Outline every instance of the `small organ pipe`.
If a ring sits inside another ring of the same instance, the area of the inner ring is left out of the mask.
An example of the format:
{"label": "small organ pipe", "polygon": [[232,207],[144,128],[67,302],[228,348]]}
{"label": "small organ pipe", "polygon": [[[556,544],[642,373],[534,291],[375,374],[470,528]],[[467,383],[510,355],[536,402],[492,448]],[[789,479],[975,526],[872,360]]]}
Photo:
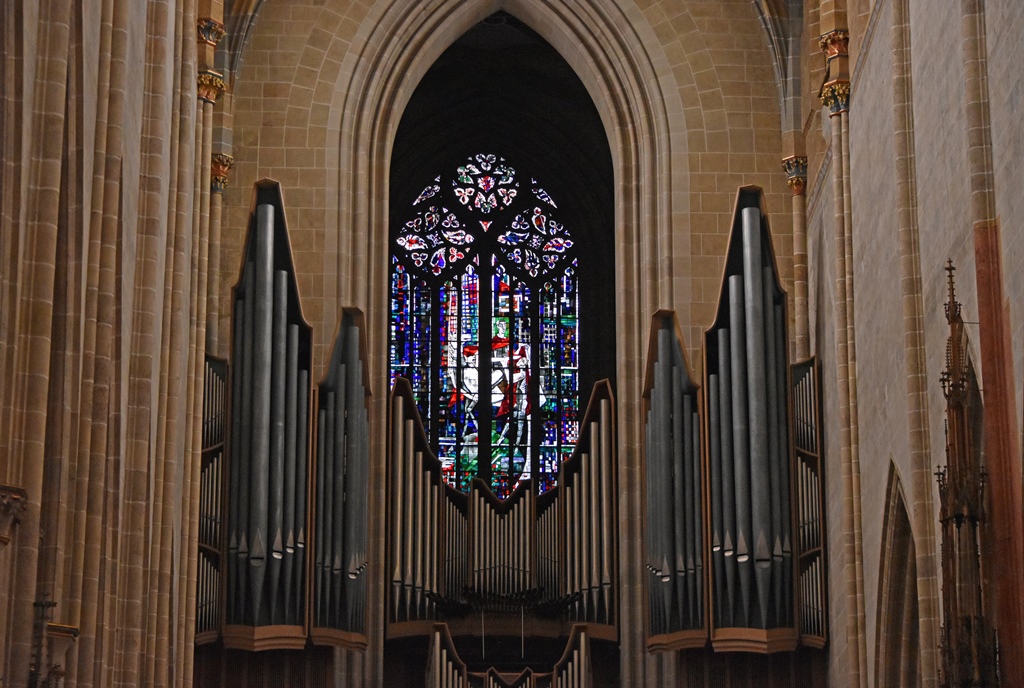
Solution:
{"label": "small organ pipe", "polygon": [[296,531],[295,578],[296,582],[295,589],[296,602],[295,607],[298,616],[296,623],[301,624],[305,623],[304,607],[305,575],[306,518],[307,510],[307,475],[309,455],[309,371],[300,367],[298,377],[296,459],[296,490],[295,523]]}
{"label": "small organ pipe", "polygon": [[719,432],[721,456],[723,528],[723,555],[725,571],[726,587],[723,597],[722,618],[722,625],[727,627],[738,625],[735,607],[738,569],[735,547],[737,533],[735,479],[735,459],[733,449],[733,435],[731,353],[731,332],[725,327],[717,332],[719,364]]}

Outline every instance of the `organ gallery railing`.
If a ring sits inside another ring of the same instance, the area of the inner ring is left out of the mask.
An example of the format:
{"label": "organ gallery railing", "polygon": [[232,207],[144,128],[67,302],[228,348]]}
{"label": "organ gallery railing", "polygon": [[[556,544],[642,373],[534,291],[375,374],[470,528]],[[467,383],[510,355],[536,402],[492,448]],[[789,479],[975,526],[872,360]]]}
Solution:
{"label": "organ gallery railing", "polygon": [[389,634],[423,633],[414,623],[463,616],[475,610],[553,619],[587,621],[607,628],[615,625],[615,476],[614,401],[608,382],[597,383],[582,424],[579,442],[572,456],[560,465],[557,486],[538,497],[527,479],[506,500],[497,499],[483,481],[473,480],[468,495],[451,488],[442,478],[441,466],[429,446],[408,381],[397,378],[390,400],[388,479],[389,496],[387,553]]}

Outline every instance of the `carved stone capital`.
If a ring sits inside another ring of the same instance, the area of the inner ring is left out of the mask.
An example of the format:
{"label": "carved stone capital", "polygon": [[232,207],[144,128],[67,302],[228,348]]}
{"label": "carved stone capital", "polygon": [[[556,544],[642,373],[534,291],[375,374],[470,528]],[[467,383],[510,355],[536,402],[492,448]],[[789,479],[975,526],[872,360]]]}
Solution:
{"label": "carved stone capital", "polygon": [[225,36],[226,32],[223,24],[211,18],[200,18],[197,23],[198,39],[200,42],[215,47],[220,40]]}
{"label": "carved stone capital", "polygon": [[199,73],[197,77],[198,95],[200,99],[214,104],[218,98],[226,89],[226,85],[221,74],[211,70],[204,70]]}
{"label": "carved stone capital", "polygon": [[24,513],[27,509],[27,493],[21,488],[0,484],[0,546],[6,546],[11,540],[11,533],[13,526],[19,523]]}
{"label": "carved stone capital", "polygon": [[851,93],[850,82],[843,80],[835,80],[827,83],[823,86],[820,96],[822,104],[829,108],[830,115],[834,116],[849,110],[849,105]]}
{"label": "carved stone capital", "polygon": [[787,182],[792,191],[793,195],[799,195],[803,194],[806,186],[808,158],[800,156],[791,156],[782,160],[782,168],[785,172],[787,176]]}
{"label": "carved stone capital", "polygon": [[825,54],[828,61],[841,56],[848,56],[849,44],[849,31],[845,29],[835,29],[819,37],[819,47]]}
{"label": "carved stone capital", "polygon": [[228,184],[230,170],[233,166],[233,157],[227,154],[221,153],[212,154],[211,163],[211,192],[223,194]]}

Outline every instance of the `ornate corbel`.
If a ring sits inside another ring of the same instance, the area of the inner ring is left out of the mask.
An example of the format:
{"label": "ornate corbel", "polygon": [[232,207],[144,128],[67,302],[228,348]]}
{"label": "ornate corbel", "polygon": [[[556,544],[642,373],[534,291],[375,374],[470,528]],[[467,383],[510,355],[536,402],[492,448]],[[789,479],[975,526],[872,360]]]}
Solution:
{"label": "ornate corbel", "polygon": [[830,111],[830,116],[834,116],[849,110],[849,106],[851,91],[849,82],[845,80],[837,80],[826,83],[822,88],[820,95],[821,101]]}
{"label": "ornate corbel", "polygon": [[215,47],[226,34],[224,26],[221,22],[208,17],[206,18],[200,18],[197,23],[198,39],[200,42]]}
{"label": "ornate corbel", "polygon": [[782,168],[787,176],[787,183],[791,190],[793,195],[803,195],[806,186],[808,161],[807,157],[799,156],[791,156],[783,159],[782,164]]}
{"label": "ornate corbel", "polygon": [[848,56],[849,46],[849,31],[845,29],[836,29],[826,33],[819,37],[819,48],[825,53],[827,62],[831,62],[835,58]]}
{"label": "ornate corbel", "polygon": [[200,99],[211,103],[215,103],[219,97],[226,89],[226,85],[223,79],[223,75],[217,72],[210,70],[204,70],[198,73],[197,79],[198,95]]}
{"label": "ornate corbel", "polygon": [[233,165],[233,157],[227,154],[221,153],[212,154],[211,165],[211,192],[223,194],[229,181],[229,172]]}

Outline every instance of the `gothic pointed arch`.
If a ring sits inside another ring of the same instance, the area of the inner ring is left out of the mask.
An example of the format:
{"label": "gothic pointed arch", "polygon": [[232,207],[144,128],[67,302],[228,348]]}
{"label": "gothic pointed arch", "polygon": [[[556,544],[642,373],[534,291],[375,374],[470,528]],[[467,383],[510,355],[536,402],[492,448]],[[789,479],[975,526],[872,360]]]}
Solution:
{"label": "gothic pointed arch", "polygon": [[[691,251],[685,230],[673,232],[673,212],[687,213],[689,195],[685,165],[670,172],[670,158],[687,154],[686,125],[676,83],[664,89],[653,61],[666,58],[642,17],[625,17],[616,3],[604,2],[581,6],[515,0],[508,2],[449,2],[414,8],[400,2],[376,3],[363,24],[368,28],[363,42],[344,49],[338,84],[330,109],[340,125],[329,127],[327,168],[339,170],[338,187],[327,190],[328,228],[337,227],[338,282],[324,281],[325,293],[336,293],[339,302],[361,306],[370,316],[368,350],[386,352],[390,245],[387,231],[374,231],[389,226],[389,193],[391,154],[403,109],[426,71],[456,38],[500,8],[527,24],[559,52],[583,82],[599,113],[612,155],[616,265],[615,320],[619,397],[622,404],[636,405],[642,385],[645,316],[687,291],[683,280],[673,281],[673,270],[687,263]],[[626,613],[620,629],[624,661],[621,674],[626,681],[639,682],[644,668],[630,659],[643,645],[642,620]],[[620,521],[629,525],[620,534],[620,561],[639,561],[639,502],[627,498],[622,501]],[[639,423],[631,423],[618,434],[620,450],[638,447],[643,433]],[[620,468],[620,483],[625,494],[636,494],[639,478],[635,466]],[[618,602],[624,610],[641,608],[639,589],[625,591]],[[385,387],[386,362],[371,361],[373,386]],[[371,485],[383,485],[383,463],[372,460]],[[379,525],[372,520],[370,542],[381,542]],[[370,673],[380,673],[382,655],[377,652]],[[378,568],[384,565],[380,547],[373,555]],[[324,317],[330,317],[331,303],[324,303]],[[370,510],[384,508],[378,496]],[[383,418],[382,407],[373,416]]]}
{"label": "gothic pointed arch", "polygon": [[875,664],[876,684],[881,688],[915,688],[921,685],[919,628],[920,628],[915,544],[901,479],[895,463],[890,462],[881,551],[878,598]]}

